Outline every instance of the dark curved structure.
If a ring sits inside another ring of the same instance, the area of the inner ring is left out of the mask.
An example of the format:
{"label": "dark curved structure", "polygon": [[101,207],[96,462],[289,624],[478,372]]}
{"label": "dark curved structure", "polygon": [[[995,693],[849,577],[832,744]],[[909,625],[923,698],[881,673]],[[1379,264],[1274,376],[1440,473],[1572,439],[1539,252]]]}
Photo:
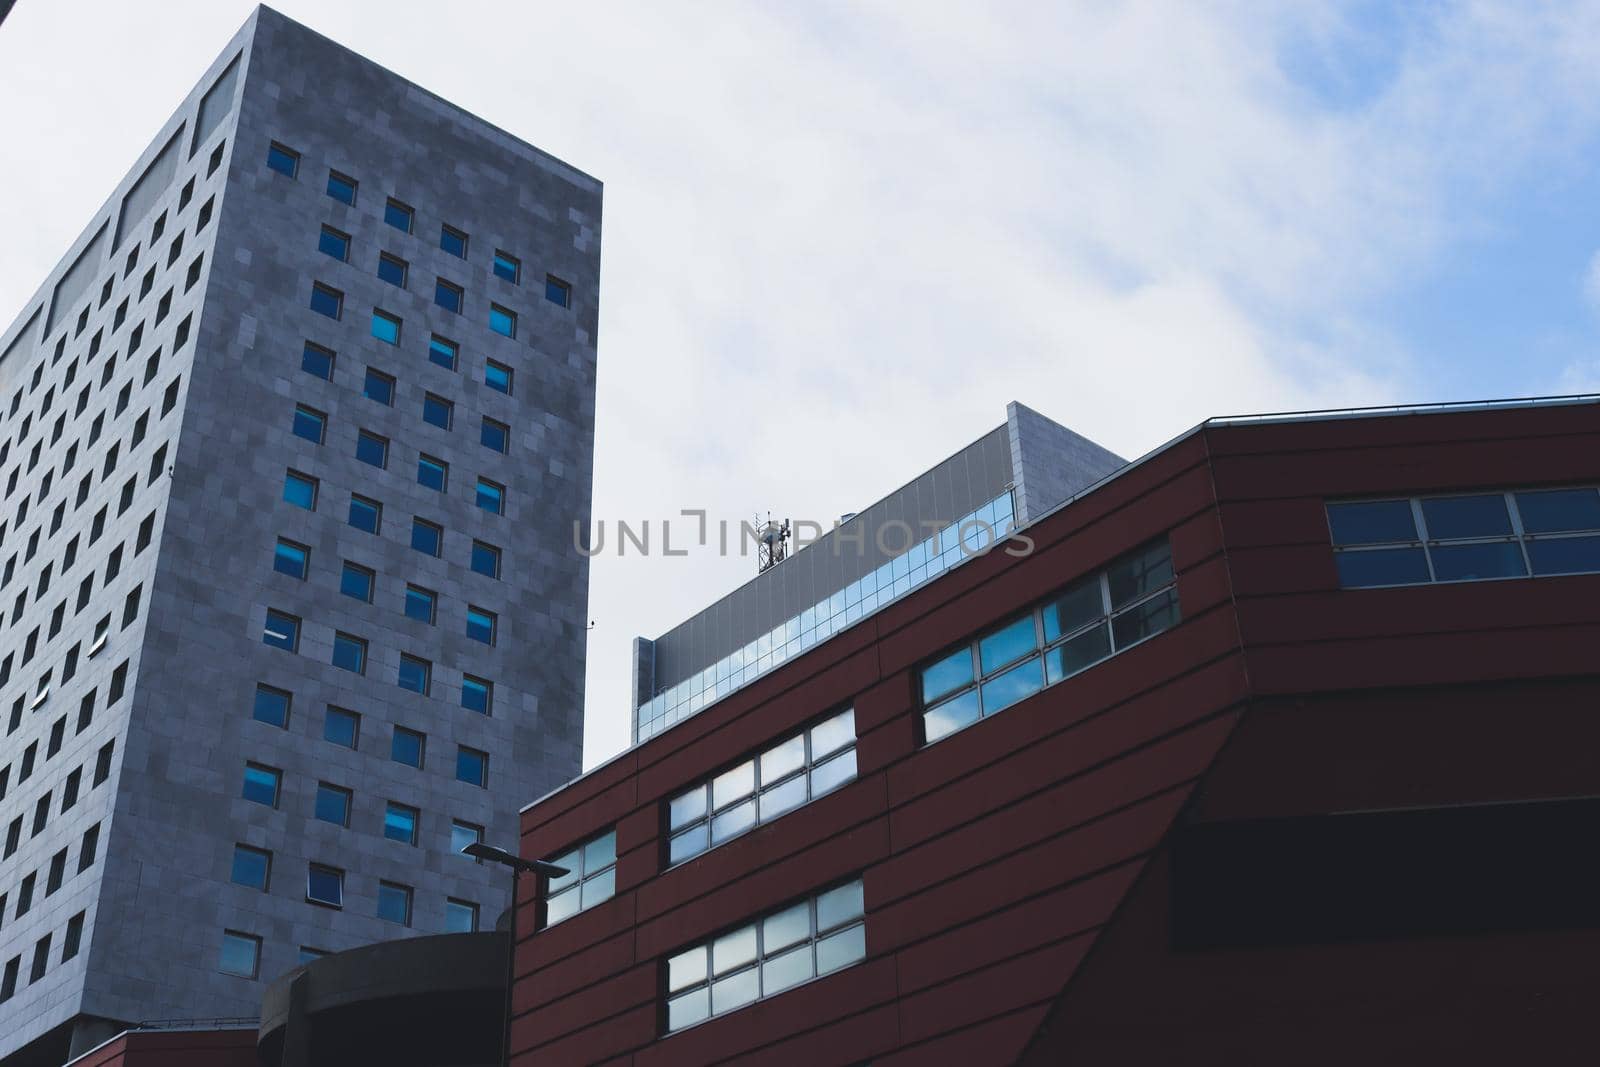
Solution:
{"label": "dark curved structure", "polygon": [[290,972],[267,988],[263,997],[258,1049],[261,1067],[330,1067],[377,1062],[393,1067],[488,1067],[498,1062],[507,946],[503,932],[428,936],[370,945],[318,959]]}

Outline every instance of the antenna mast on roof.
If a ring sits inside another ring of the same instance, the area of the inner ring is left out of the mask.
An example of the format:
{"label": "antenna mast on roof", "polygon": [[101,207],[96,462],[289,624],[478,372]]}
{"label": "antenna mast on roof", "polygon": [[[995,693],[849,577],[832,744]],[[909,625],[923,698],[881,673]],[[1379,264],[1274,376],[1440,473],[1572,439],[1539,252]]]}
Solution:
{"label": "antenna mast on roof", "polygon": [[786,519],[781,525],[772,521],[769,512],[767,521],[759,529],[758,573],[764,572],[787,557],[788,543],[790,536],[790,524]]}

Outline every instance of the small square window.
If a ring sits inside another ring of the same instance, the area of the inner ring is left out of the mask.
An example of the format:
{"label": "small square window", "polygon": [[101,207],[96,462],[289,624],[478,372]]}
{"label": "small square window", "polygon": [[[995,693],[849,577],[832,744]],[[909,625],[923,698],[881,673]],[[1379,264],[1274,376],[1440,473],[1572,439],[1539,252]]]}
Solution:
{"label": "small square window", "polygon": [[419,813],[416,808],[393,801],[388,801],[386,807],[383,833],[386,838],[415,846],[417,842]]}
{"label": "small square window", "polygon": [[492,331],[509,338],[515,338],[517,319],[515,312],[495,304],[490,304],[489,325]]}
{"label": "small square window", "polygon": [[458,344],[435,334],[430,338],[428,357],[431,362],[448,370],[454,371],[457,366],[459,354]]}
{"label": "small square window", "polygon": [[467,255],[468,238],[466,234],[445,224],[441,229],[440,248],[450,254],[465,259]]}
{"label": "small square window", "polygon": [[343,293],[318,282],[313,284],[310,304],[310,308],[318,313],[337,320],[342,317]]}
{"label": "small square window", "polygon": [[492,612],[473,606],[468,606],[466,631],[468,638],[490,645],[495,644],[497,624],[497,616]]}
{"label": "small square window", "polygon": [[392,761],[420,769],[424,766],[425,746],[425,734],[403,727],[395,726],[393,734],[391,752]]}
{"label": "small square window", "polygon": [[339,746],[354,749],[358,748],[360,717],[357,713],[329,705],[327,706],[324,727],[324,739]]}
{"label": "small square window", "polygon": [[515,284],[520,284],[520,260],[509,254],[498,250],[494,253],[493,264],[493,273],[498,277]]}
{"label": "small square window", "polygon": [[442,528],[435,524],[419,518],[414,518],[410,545],[416,550],[437,558],[442,555]]}
{"label": "small square window", "polygon": [[393,345],[398,345],[400,340],[402,321],[399,317],[379,309],[374,309],[371,322],[371,335],[380,341]]}
{"label": "small square window", "polygon": [[319,820],[348,828],[352,797],[351,791],[322,781],[317,788],[314,804],[314,816]]}
{"label": "small square window", "polygon": [[484,416],[482,420],[480,438],[481,444],[485,447],[502,454],[508,453],[509,447],[509,427],[505,424]]}
{"label": "small square window", "polygon": [[348,261],[350,248],[350,236],[325,225],[321,227],[319,242],[319,250],[328,255],[340,261]]}
{"label": "small square window", "polygon": [[241,844],[235,844],[230,880],[236,884],[263,891],[267,890],[270,876],[271,852]]}
{"label": "small square window", "polygon": [[570,306],[571,296],[571,288],[568,283],[552,275],[547,275],[545,294],[547,300],[564,308]]}
{"label": "small square window", "polygon": [[412,888],[395,883],[379,882],[377,914],[379,918],[409,927],[411,921]]}
{"label": "small square window", "polygon": [[327,195],[349,206],[355,206],[358,185],[357,181],[335,171],[330,171],[327,186]]}
{"label": "small square window", "polygon": [[430,392],[424,395],[422,413],[424,422],[446,430],[451,429],[453,413],[453,404],[449,401]]}
{"label": "small square window", "polygon": [[448,465],[444,461],[425,455],[419,455],[417,478],[419,484],[439,492],[446,492],[447,487]]}
{"label": "small square window", "polygon": [[431,663],[417,657],[401,654],[397,678],[397,684],[402,688],[424,695],[429,693],[431,686]]}
{"label": "small square window", "polygon": [[[453,820],[451,830],[451,852],[464,858],[472,858],[464,856],[464,849],[473,844],[483,842],[483,827],[458,820]],[[482,861],[473,859],[476,864]]]}
{"label": "small square window", "polygon": [[470,564],[473,571],[496,579],[500,578],[501,558],[501,550],[497,547],[484,542],[473,540]]}
{"label": "small square window", "polygon": [[286,472],[283,494],[284,501],[298,507],[315,511],[318,484],[315,478],[292,471]]}
{"label": "small square window", "polygon": [[320,864],[313,863],[308,866],[306,901],[335,908],[342,908],[343,896],[343,871]]}
{"label": "small square window", "polygon": [[485,374],[485,383],[489,388],[508,395],[512,393],[512,368],[489,359],[486,363]]}
{"label": "small square window", "polygon": [[384,214],[384,221],[390,225],[408,234],[412,232],[414,221],[414,212],[412,208],[390,197],[386,203]]}
{"label": "small square window", "polygon": [[493,683],[488,680],[464,674],[462,688],[461,705],[468,710],[485,715],[491,714],[492,706]]}
{"label": "small square window", "polygon": [[442,278],[436,279],[435,303],[449,312],[460,314],[462,310],[464,301],[464,292],[462,288]]}
{"label": "small square window", "polygon": [[258,977],[262,938],[239,932],[228,930],[223,933],[218,965],[219,972],[253,980]]}
{"label": "small square window", "polygon": [[275,571],[302,580],[307,577],[309,549],[305,546],[280,538],[276,543],[273,567]]}
{"label": "small square window", "polygon": [[300,620],[296,617],[283,612],[268,609],[263,632],[263,643],[273,647],[292,652],[297,651],[300,626]]}
{"label": "small square window", "polygon": [[304,346],[302,358],[302,371],[324,380],[331,381],[333,377],[335,354],[332,350],[307,342]]}
{"label": "small square window", "polygon": [[346,560],[342,568],[340,590],[342,594],[369,603],[373,600],[375,580],[375,571]]}
{"label": "small square window", "polygon": [[414,585],[408,585],[405,596],[404,613],[407,617],[432,625],[435,621],[437,597],[433,592]]}
{"label": "small square window", "polygon": [[465,746],[458,746],[456,769],[456,780],[486,788],[488,753]]}
{"label": "small square window", "polygon": [[292,431],[295,435],[319,445],[324,443],[326,427],[326,415],[304,405],[297,405],[293,416]]}
{"label": "small square window", "polygon": [[369,367],[366,369],[363,387],[363,395],[367,398],[392,407],[395,389],[395,378]]}
{"label": "small square window", "polygon": [[479,920],[479,908],[477,904],[453,898],[447,898],[445,918],[445,930],[449,933],[477,933]]}
{"label": "small square window", "polygon": [[380,529],[382,506],[378,501],[352,494],[348,514],[348,524],[353,527],[372,534],[378,534]]}
{"label": "small square window", "polygon": [[277,769],[254,763],[247,763],[244,774],[242,798],[271,807],[277,806],[281,788],[282,773]]}
{"label": "small square window", "polygon": [[296,178],[300,157],[298,153],[276,142],[271,142],[267,157],[267,166],[272,170],[292,178]]}
{"label": "small square window", "polygon": [[387,439],[362,429],[358,435],[356,458],[365,463],[384,469],[387,463],[388,443]]}
{"label": "small square window", "polygon": [[401,288],[405,288],[408,272],[408,264],[403,260],[388,253],[380,253],[377,273],[380,279]]}
{"label": "small square window", "polygon": [[334,635],[331,663],[335,666],[359,674],[364,674],[367,654],[367,642],[361,638],[341,632]]}
{"label": "small square window", "polygon": [[479,478],[476,489],[476,504],[482,509],[498,515],[503,515],[505,510],[505,491],[504,487],[487,479]]}
{"label": "small square window", "polygon": [[281,728],[287,728],[292,700],[292,696],[289,692],[258,683],[253,706],[252,717],[257,721]]}

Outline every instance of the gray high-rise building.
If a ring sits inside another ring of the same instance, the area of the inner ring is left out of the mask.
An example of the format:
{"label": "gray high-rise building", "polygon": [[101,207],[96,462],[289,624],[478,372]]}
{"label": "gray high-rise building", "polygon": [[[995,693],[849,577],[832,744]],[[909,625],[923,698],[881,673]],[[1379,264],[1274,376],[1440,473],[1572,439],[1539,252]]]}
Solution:
{"label": "gray high-rise building", "polygon": [[513,844],[518,807],[580,771],[587,565],[569,542],[573,520],[588,525],[592,463],[601,183],[268,9],[258,8],[0,338],[0,1054],[45,1062],[134,1021],[255,1015],[262,986],[309,956],[388,938],[492,925],[506,903],[505,874],[457,854],[473,838]]}

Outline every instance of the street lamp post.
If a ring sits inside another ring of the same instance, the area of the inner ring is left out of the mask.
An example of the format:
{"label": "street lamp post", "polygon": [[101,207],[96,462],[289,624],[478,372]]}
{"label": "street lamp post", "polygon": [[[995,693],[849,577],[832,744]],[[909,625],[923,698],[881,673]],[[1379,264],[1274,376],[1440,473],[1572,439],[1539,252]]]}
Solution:
{"label": "street lamp post", "polygon": [[516,916],[518,876],[525,872],[552,877],[561,877],[570,873],[568,869],[545,861],[530,860],[479,841],[462,848],[462,853],[478,860],[485,860],[506,866],[511,871],[511,888],[502,1037],[499,1062],[502,1067],[509,1067],[509,1045],[512,1014],[512,991],[517,924]]}

